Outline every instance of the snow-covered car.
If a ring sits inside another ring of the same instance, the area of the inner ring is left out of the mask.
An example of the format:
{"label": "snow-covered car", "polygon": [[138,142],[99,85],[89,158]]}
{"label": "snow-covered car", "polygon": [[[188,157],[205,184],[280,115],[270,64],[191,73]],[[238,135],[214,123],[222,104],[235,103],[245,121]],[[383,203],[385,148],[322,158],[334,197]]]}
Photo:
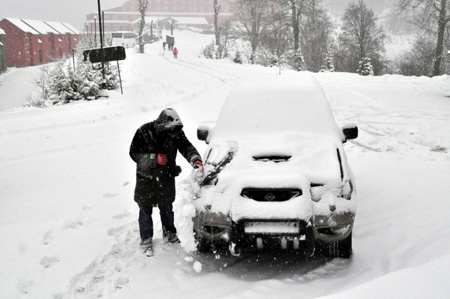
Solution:
{"label": "snow-covered car", "polygon": [[351,124],[338,128],[327,99],[320,85],[308,74],[265,76],[243,83],[230,93],[214,126],[200,125],[197,131],[198,138],[208,144],[204,157],[205,165],[205,175],[202,180],[195,201],[194,231],[199,251],[228,245],[234,255],[244,248],[262,248],[267,246],[303,250],[311,257],[317,248],[324,249],[332,257],[350,257],[352,252],[352,231],[356,210],[353,175],[349,167],[343,145],[347,140],[357,138],[358,132],[356,125]]}

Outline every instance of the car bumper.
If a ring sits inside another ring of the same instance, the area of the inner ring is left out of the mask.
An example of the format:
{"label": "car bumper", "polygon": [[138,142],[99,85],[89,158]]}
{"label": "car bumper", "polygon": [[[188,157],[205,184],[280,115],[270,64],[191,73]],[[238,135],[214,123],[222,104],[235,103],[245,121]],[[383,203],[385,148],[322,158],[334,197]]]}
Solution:
{"label": "car bumper", "polygon": [[354,213],[341,213],[343,214],[321,215],[315,215],[314,220],[314,231],[315,239],[328,243],[340,241],[348,237],[352,231],[355,215]]}
{"label": "car bumper", "polygon": [[252,245],[257,238],[270,239],[285,239],[289,241],[308,242],[313,243],[314,235],[313,227],[311,221],[307,221],[300,219],[242,219],[236,222],[232,221],[230,217],[224,214],[211,212],[197,211],[194,221],[194,228],[196,236],[210,243],[232,243],[239,244],[246,248]]}

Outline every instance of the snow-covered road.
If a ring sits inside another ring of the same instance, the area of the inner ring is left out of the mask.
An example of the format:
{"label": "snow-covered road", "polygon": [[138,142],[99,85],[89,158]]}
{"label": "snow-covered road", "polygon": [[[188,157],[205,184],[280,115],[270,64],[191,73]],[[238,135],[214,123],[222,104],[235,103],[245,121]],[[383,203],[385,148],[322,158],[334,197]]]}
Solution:
{"label": "snow-covered road", "polygon": [[[189,202],[189,165],[181,157],[178,162],[184,169],[178,180],[178,195],[175,203],[176,221],[182,245],[163,244],[158,213],[155,212],[155,256],[147,259],[138,249],[137,205],[133,202],[134,164],[128,156],[128,148],[135,130],[142,124],[156,118],[162,108],[172,106],[178,111],[185,125],[185,133],[202,154],[206,145],[195,138],[198,124],[215,120],[228,93],[241,81],[264,72],[276,76],[279,70],[248,65],[236,65],[226,61],[213,61],[199,58],[201,47],[211,42],[212,37],[176,31],[178,60],[163,51],[160,43],[148,45],[144,56],[127,49],[127,59],[121,63],[124,93],[110,92],[110,98],[44,109],[20,108],[0,112],[0,295],[5,298],[90,298],[99,296],[125,298],[308,298],[323,296],[386,298],[448,298],[450,294],[450,204],[447,197],[450,192],[450,98],[450,83],[446,76],[431,79],[388,76],[367,78],[345,73],[313,74],[325,89],[339,124],[354,122],[360,127],[360,137],[344,146],[357,181],[358,208],[354,232],[354,256],[351,260],[317,258],[310,260],[291,252],[266,252],[238,259],[227,256],[200,255],[184,250],[192,248],[188,215],[185,207]],[[21,97],[20,92],[8,89],[8,102]],[[3,86],[9,84],[7,74],[0,77]]]}

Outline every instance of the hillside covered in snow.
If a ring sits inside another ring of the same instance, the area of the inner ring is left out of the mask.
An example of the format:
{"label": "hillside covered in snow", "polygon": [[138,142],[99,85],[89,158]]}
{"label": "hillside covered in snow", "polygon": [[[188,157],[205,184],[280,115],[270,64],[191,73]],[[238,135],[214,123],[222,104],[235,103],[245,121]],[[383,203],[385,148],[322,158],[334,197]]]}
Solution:
{"label": "hillside covered in snow", "polygon": [[358,207],[353,234],[354,255],[350,260],[317,258],[309,259],[295,252],[281,251],[262,252],[240,258],[192,252],[192,236],[190,178],[191,168],[182,157],[177,163],[184,169],[177,179],[177,197],[174,206],[181,244],[167,244],[163,242],[158,210],[154,210],[155,234],[155,257],[148,258],[139,249],[138,208],[134,201],[135,165],[128,154],[131,139],[139,126],[156,118],[163,108],[174,107],[180,114],[187,137],[202,154],[207,146],[196,138],[196,130],[199,124],[216,120],[227,95],[240,83],[262,73],[278,77],[278,69],[200,58],[201,47],[210,43],[213,37],[189,32],[175,32],[179,53],[177,61],[157,43],[146,45],[146,54],[137,54],[134,49],[127,49],[127,59],[121,62],[124,95],[112,90],[109,98],[44,108],[21,107],[27,95],[21,88],[20,80],[29,81],[27,72],[17,76],[21,70],[11,69],[0,77],[0,102],[7,102],[0,112],[0,295],[5,298],[275,298],[312,298],[324,296],[334,298],[448,298],[450,294],[450,203],[448,199],[450,192],[450,78],[443,76],[431,78],[397,76],[365,77],[347,73],[310,73],[324,87],[338,124],[355,122],[360,130],[359,138],[344,144],[356,181]]}

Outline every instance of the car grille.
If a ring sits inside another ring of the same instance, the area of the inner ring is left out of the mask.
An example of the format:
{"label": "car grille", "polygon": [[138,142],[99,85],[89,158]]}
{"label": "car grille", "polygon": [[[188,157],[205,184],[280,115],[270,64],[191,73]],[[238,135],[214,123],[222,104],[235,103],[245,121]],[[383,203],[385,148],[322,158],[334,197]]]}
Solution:
{"label": "car grille", "polygon": [[286,201],[294,197],[301,196],[303,191],[300,189],[271,189],[249,188],[244,188],[241,193],[241,196],[252,199],[256,201],[263,202],[279,202]]}

